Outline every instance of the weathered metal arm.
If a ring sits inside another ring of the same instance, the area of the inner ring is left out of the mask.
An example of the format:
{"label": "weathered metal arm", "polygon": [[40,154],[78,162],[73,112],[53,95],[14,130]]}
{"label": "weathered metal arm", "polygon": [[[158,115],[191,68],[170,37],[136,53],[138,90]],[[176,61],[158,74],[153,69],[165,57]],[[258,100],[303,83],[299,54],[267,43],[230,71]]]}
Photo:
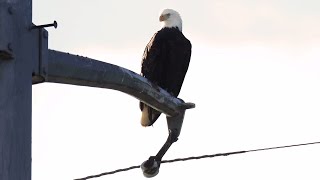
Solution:
{"label": "weathered metal arm", "polygon": [[156,88],[145,78],[129,70],[112,64],[88,58],[52,50],[49,50],[45,81],[49,82],[96,87],[105,88],[117,90],[133,96],[169,116],[174,116],[180,113],[181,109],[185,109],[191,106],[172,96],[161,88]]}

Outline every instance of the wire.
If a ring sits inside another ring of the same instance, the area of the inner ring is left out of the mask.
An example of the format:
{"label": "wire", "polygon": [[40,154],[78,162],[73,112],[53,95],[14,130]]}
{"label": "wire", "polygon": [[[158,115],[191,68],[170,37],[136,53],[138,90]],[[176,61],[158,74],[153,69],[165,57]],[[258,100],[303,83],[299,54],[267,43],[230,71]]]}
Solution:
{"label": "wire", "polygon": [[140,167],[140,165],[136,166],[132,166],[127,168],[119,169],[113,171],[102,173],[97,175],[93,175],[82,178],[76,179],[74,180],[86,180],[88,179],[100,177],[106,175],[114,174],[120,172],[129,171],[127,170],[135,169]]}
{"label": "wire", "polygon": [[[180,158],[169,160],[164,160],[160,162],[162,163],[171,163],[181,161],[196,160],[206,158],[211,158],[219,156],[226,156],[238,154],[253,152],[262,151],[266,151],[270,150],[287,148],[301,146],[312,145],[316,144],[320,144],[320,142],[314,142],[310,143],[307,143],[290,145],[280,146],[266,148],[256,149],[251,150],[239,151],[223,153],[214,154],[210,155],[194,156],[195,157]],[[136,165],[138,166],[132,166],[127,168],[119,169],[113,171],[101,173],[102,174],[88,176],[83,178],[73,179],[76,180],[85,180],[93,178],[101,177],[101,176],[113,174],[126,171],[133,169],[140,168],[140,165]]]}
{"label": "wire", "polygon": [[304,146],[308,145],[319,144],[320,142],[314,142],[310,143],[298,144],[292,145],[280,146],[267,148],[255,149],[254,150],[240,151],[224,153],[213,154],[211,155],[206,155],[194,157],[183,158],[179,158],[171,160],[164,160],[160,162],[162,163],[168,163],[180,161],[194,160],[199,159],[207,158],[211,158],[219,156],[226,156],[230,155],[246,153],[251,152],[264,151],[276,149],[287,148],[299,146]]}

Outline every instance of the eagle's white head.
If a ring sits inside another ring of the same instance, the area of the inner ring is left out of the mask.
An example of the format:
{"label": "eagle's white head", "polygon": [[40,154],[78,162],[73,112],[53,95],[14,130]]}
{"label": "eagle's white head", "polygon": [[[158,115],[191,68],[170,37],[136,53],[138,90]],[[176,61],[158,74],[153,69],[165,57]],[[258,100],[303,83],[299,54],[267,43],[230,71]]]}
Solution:
{"label": "eagle's white head", "polygon": [[171,28],[172,27],[177,27],[181,32],[182,30],[182,20],[178,12],[174,10],[170,9],[164,9],[160,15],[159,20],[161,22],[163,22],[163,27],[167,27]]}

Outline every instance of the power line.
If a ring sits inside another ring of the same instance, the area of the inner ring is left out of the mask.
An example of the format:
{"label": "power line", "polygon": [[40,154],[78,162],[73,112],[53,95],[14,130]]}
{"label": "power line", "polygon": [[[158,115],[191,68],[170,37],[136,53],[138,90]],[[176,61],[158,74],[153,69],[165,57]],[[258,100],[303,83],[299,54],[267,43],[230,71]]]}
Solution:
{"label": "power line", "polygon": [[[160,162],[162,163],[171,163],[181,161],[196,160],[206,158],[211,158],[221,156],[226,156],[238,154],[248,153],[250,152],[265,151],[277,149],[290,148],[292,147],[303,146],[318,144],[320,144],[320,142],[312,142],[310,143],[306,143],[290,145],[280,146],[264,148],[250,150],[240,151],[231,152],[214,154],[210,155],[206,155],[198,156],[183,158],[178,158],[170,160],[164,160]],[[127,168],[119,169],[112,171],[102,173],[97,175],[93,175],[82,178],[74,179],[75,180],[85,180],[93,178],[101,177],[101,176],[113,174],[121,172],[128,171],[132,169],[140,168],[140,165],[136,165],[138,166],[132,166]]]}
{"label": "power line", "polygon": [[101,176],[114,174],[120,172],[128,171],[132,169],[140,168],[140,165],[136,165],[138,166],[132,166],[127,168],[119,169],[112,171],[101,173],[102,174],[88,176],[83,178],[75,179],[73,180],[85,180],[93,178],[101,177]]}

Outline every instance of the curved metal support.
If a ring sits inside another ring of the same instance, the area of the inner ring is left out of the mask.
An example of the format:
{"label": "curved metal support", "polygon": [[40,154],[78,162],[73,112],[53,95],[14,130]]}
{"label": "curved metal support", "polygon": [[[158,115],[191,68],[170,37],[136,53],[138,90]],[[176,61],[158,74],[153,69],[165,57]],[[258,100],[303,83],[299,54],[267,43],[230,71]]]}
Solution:
{"label": "curved metal support", "polygon": [[144,176],[149,178],[152,177],[156,176],[159,172],[160,164],[161,166],[161,161],[163,157],[172,144],[177,141],[177,131],[175,130],[171,131],[169,128],[169,134],[167,140],[160,150],[159,151],[156,156],[150,156],[148,160],[144,161],[141,165],[141,168]]}
{"label": "curved metal support", "polygon": [[80,56],[53,50],[49,50],[48,55],[48,62],[44,62],[47,66],[47,73],[45,79],[46,82],[62,83],[75,85],[97,87],[117,90],[125,93],[131,95],[161,112],[162,112],[168,116],[174,116],[179,114],[180,110],[185,108],[186,104],[182,101],[172,96],[166,91],[154,85],[145,78],[134,72],[116,65]]}
{"label": "curved metal support", "polygon": [[[149,178],[152,177],[156,176],[159,172],[160,164],[161,166],[161,161],[166,152],[167,152],[173,143],[177,141],[180,134],[186,109],[182,109],[179,114],[175,116],[171,116],[171,117],[167,116],[167,122],[169,134],[167,139],[165,143],[159,151],[156,156],[150,156],[148,160],[147,160],[141,164],[141,168],[144,176]],[[185,108],[190,109],[188,108],[193,108],[196,106],[192,103],[185,103]]]}

